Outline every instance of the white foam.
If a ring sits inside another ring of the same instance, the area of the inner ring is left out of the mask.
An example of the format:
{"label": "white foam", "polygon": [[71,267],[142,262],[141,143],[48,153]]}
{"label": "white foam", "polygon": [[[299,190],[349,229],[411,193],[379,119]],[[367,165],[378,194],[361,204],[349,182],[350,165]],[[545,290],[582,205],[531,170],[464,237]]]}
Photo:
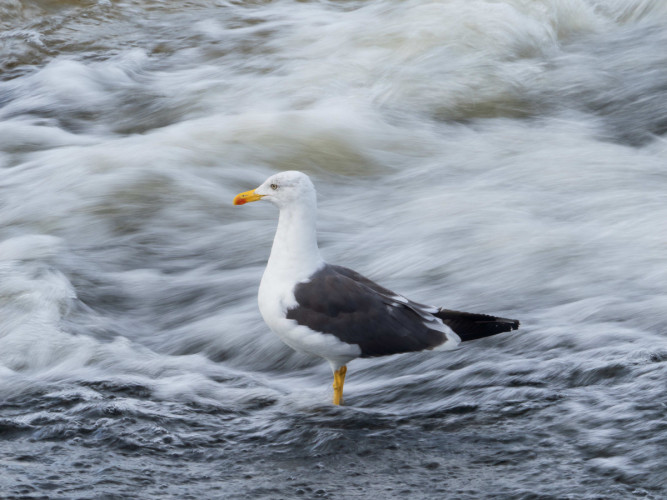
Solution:
{"label": "white foam", "polygon": [[[280,344],[263,324],[256,308],[256,291],[275,227],[275,211],[263,206],[231,207],[233,194],[254,187],[274,170],[301,169],[311,173],[320,192],[320,245],[328,261],[350,266],[413,300],[445,307],[519,317],[524,325],[517,335],[493,352],[498,363],[534,359],[536,364],[572,354],[578,364],[600,354],[593,346],[603,344],[610,359],[647,352],[662,344],[657,331],[664,322],[665,242],[664,166],[667,150],[660,139],[639,148],[617,143],[607,117],[594,112],[600,88],[614,104],[614,71],[639,75],[664,66],[657,50],[641,50],[646,25],[664,18],[661,2],[581,2],[374,2],[350,10],[311,2],[287,9],[280,1],[257,7],[263,15],[238,25],[224,18],[197,19],[168,45],[167,55],[114,43],[114,52],[92,60],[62,54],[18,77],[1,82],[0,138],[2,174],[0,204],[1,329],[0,370],[28,380],[125,377],[153,386],[166,398],[193,394],[212,399],[225,397],[214,376],[275,369],[279,378],[298,368],[308,373],[306,385],[326,374]],[[612,38],[621,44],[615,52],[602,51]],[[466,345],[448,359],[465,361]],[[591,60],[608,62],[588,72]],[[244,20],[248,12],[227,7]],[[410,375],[413,364],[398,361]],[[468,362],[488,355],[477,351]],[[446,363],[432,355],[427,363]]]}

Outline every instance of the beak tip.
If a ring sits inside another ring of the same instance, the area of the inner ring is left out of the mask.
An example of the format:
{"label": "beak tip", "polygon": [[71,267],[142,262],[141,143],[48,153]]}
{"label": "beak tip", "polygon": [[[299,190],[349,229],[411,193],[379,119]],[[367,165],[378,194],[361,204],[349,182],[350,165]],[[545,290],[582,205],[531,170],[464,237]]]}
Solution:
{"label": "beak tip", "polygon": [[262,195],[255,194],[255,190],[251,190],[239,194],[234,198],[233,203],[235,205],[242,205],[251,202],[259,200],[264,196]]}

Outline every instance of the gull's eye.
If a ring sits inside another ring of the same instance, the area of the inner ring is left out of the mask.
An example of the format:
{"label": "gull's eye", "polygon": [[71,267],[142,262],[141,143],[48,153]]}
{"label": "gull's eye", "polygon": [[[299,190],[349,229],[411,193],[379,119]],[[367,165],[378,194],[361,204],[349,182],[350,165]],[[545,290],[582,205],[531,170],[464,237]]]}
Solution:
{"label": "gull's eye", "polygon": [[270,186],[272,190],[277,190],[278,186],[277,184],[271,184]]}

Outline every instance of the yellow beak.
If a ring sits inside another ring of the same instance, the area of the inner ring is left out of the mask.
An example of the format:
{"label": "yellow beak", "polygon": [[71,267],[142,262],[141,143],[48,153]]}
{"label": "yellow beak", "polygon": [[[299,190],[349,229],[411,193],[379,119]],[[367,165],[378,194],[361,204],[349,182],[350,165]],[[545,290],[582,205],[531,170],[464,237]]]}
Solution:
{"label": "yellow beak", "polygon": [[233,203],[235,205],[242,205],[246,203],[260,200],[264,196],[255,193],[255,190],[250,190],[245,192],[240,193],[234,198]]}

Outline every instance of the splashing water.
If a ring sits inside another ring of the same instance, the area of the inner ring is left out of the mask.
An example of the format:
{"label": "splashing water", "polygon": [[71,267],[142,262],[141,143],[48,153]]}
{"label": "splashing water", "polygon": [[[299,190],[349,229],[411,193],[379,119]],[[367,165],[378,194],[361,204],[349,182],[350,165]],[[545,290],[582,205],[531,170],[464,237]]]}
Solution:
{"label": "splashing water", "polygon": [[[481,1],[275,2],[88,0],[8,0],[0,5],[0,382],[1,491],[10,496],[98,497],[121,495],[192,497],[525,498],[660,498],[666,495],[667,264],[667,173],[667,54],[667,7],[663,1]],[[255,187],[270,174],[287,168],[306,171],[318,187],[320,244],[326,260],[352,268],[419,302],[521,319],[521,331],[469,344],[454,353],[421,353],[352,362],[348,371],[345,408],[330,407],[331,375],[327,364],[293,352],[269,332],[256,309],[256,292],[278,217],[271,206],[232,207],[233,194]]]}

